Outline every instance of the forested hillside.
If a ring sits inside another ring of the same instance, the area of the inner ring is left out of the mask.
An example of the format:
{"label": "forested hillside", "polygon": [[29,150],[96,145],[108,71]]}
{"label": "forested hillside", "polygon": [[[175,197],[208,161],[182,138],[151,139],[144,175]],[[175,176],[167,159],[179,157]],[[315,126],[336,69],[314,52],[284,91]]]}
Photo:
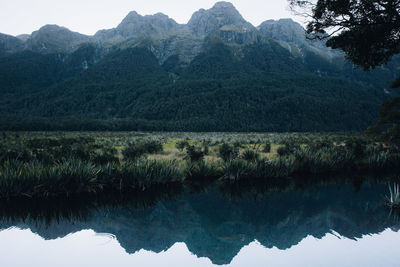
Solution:
{"label": "forested hillside", "polygon": [[[244,20],[230,3],[218,3],[211,9],[195,14],[188,25],[178,25],[166,16],[144,17],[132,13],[115,29],[100,32],[91,38],[73,33],[67,34],[75,48],[64,45],[59,49],[53,45],[51,50],[41,51],[28,46],[34,41],[26,42],[24,48],[16,52],[2,51],[0,59],[0,126],[2,130],[165,130],[188,131],[359,131],[376,122],[380,104],[391,95],[386,90],[397,73],[398,59],[392,60],[388,65],[366,73],[354,67],[344,59],[342,53],[326,49],[323,44],[307,41],[301,32],[301,26],[290,20],[268,21],[256,29]],[[218,25],[204,25],[204,21],[211,24],[213,16],[217,18]],[[57,33],[64,34],[64,28]],[[51,44],[60,43],[52,40]]]}

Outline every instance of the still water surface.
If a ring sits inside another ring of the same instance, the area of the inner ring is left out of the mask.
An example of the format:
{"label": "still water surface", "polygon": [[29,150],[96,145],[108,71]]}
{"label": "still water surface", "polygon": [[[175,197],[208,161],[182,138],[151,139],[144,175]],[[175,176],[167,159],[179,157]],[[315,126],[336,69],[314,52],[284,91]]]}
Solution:
{"label": "still water surface", "polygon": [[263,193],[249,192],[239,194],[235,191],[213,187],[194,193],[187,190],[145,201],[139,205],[130,202],[112,203],[74,203],[73,207],[62,202],[47,206],[35,204],[31,207],[2,208],[0,218],[0,266],[161,266],[377,266],[400,266],[400,248],[399,217],[384,205],[384,197],[387,193],[387,185],[382,183],[368,185],[334,184],[269,190]]}

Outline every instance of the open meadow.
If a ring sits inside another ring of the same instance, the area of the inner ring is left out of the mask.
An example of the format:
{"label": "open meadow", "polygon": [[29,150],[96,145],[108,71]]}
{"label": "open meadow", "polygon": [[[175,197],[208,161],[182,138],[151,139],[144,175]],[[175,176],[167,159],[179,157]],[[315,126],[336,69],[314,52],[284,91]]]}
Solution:
{"label": "open meadow", "polygon": [[124,132],[117,133],[109,132],[2,132],[0,139],[0,198],[36,197],[35,198],[92,194],[111,192],[146,191],[153,187],[175,184],[197,183],[197,184],[253,182],[273,183],[280,180],[310,177],[315,178],[342,174],[351,175],[388,173],[393,174],[399,170],[400,150],[395,144],[384,142],[380,138],[363,134],[317,133],[290,133],[284,134],[264,133],[180,133],[168,132],[164,133]]}

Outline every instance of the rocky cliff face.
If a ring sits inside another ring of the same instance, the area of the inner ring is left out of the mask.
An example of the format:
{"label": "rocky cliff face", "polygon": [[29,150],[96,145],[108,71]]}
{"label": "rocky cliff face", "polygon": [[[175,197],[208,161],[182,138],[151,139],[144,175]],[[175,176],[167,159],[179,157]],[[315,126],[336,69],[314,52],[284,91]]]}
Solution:
{"label": "rocky cliff face", "polygon": [[97,40],[105,42],[115,42],[122,41],[127,39],[150,38],[156,39],[165,38],[178,33],[184,26],[177,23],[172,19],[162,13],[158,13],[154,15],[141,16],[137,12],[133,11],[127,15],[124,19],[116,28],[108,30],[102,30],[96,33],[94,37]]}
{"label": "rocky cliff face", "polygon": [[312,53],[320,56],[324,58],[330,59],[335,56],[340,56],[340,54],[326,47],[324,41],[316,40],[308,40],[306,37],[306,31],[300,24],[296,22],[291,19],[281,19],[279,20],[269,20],[265,21],[257,27],[259,33],[264,36],[273,39],[277,41],[284,47],[290,51],[294,55],[303,57],[307,53]]}
{"label": "rocky cliff face", "polygon": [[204,36],[222,28],[225,27],[224,31],[229,30],[245,32],[248,31],[253,31],[254,27],[249,23],[243,19],[241,15],[231,3],[227,2],[217,2],[211,9],[207,10],[202,9],[194,13],[192,17],[188,23],[188,27],[192,30],[194,34]]}
{"label": "rocky cliff face", "polygon": [[23,48],[23,41],[15,37],[9,35],[3,34],[0,33],[0,55],[4,55],[17,52]]}
{"label": "rocky cliff face", "polygon": [[262,23],[258,28],[259,32],[264,35],[273,39],[282,41],[295,43],[301,45],[303,45],[307,43],[305,36],[306,33],[303,27],[299,24],[290,19],[281,19],[279,20],[268,20]]}
{"label": "rocky cliff face", "polygon": [[296,56],[304,56],[304,50],[323,55],[329,55],[329,51],[321,42],[316,43],[306,40],[304,30],[301,25],[289,19],[283,19],[276,21],[270,20],[266,21],[256,28],[244,19],[232,4],[228,2],[218,2],[209,10],[201,9],[193,14],[187,25],[179,24],[167,16],[161,13],[143,16],[134,11],[130,12],[116,28],[98,31],[94,36],[86,36],[55,25],[47,25],[29,35],[23,35],[18,38],[4,35],[0,35],[0,54],[13,53],[24,50],[30,50],[44,54],[53,53],[70,53],[76,50],[84,43],[92,43],[101,48],[104,55],[116,49],[123,49],[138,46],[148,47],[162,64],[172,56],[177,56],[182,64],[186,65],[201,52],[208,40],[217,39],[235,48],[238,52],[234,54],[241,55],[240,51],[244,45],[263,42],[267,39],[274,39]]}
{"label": "rocky cliff face", "polygon": [[79,33],[73,32],[66,28],[55,25],[46,25],[37,31],[33,32],[30,37],[26,39],[25,45],[25,49],[43,53],[66,52],[71,52],[75,50],[83,43],[88,42],[91,40],[89,36],[83,35]]}

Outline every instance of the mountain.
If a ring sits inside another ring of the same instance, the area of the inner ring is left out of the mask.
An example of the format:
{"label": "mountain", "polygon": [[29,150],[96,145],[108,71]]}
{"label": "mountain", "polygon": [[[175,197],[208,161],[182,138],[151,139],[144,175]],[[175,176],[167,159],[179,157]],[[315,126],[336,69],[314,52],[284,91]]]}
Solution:
{"label": "mountain", "polygon": [[167,37],[179,31],[180,26],[172,19],[162,13],[158,13],[154,15],[142,16],[133,10],[132,12],[130,12],[116,28],[109,30],[101,30],[95,34],[94,38],[102,41],[115,42],[132,38],[134,39],[143,38],[160,38]]}
{"label": "mountain", "polygon": [[164,14],[142,16],[132,10],[115,29],[98,31],[94,36],[86,36],[55,25],[47,25],[28,36],[14,37],[0,34],[0,114],[1,129],[74,130],[168,130],[191,131],[359,131],[376,122],[380,103],[392,95],[385,89],[399,74],[399,59],[395,58],[387,65],[367,73],[356,68],[346,60],[341,52],[328,49],[323,42],[307,40],[302,26],[290,19],[268,20],[255,27],[245,20],[230,2],[218,2],[212,8],[195,12],[187,24],[179,24]]}
{"label": "mountain", "polygon": [[198,257],[207,257],[215,264],[222,265],[230,263],[243,247],[256,240],[264,247],[285,250],[297,245],[308,236],[322,238],[327,234],[334,232],[343,237],[350,239],[357,239],[367,235],[378,234],[389,228],[398,232],[399,223],[396,215],[389,216],[390,210],[383,208],[382,197],[387,191],[386,184],[363,185],[359,188],[344,184],[336,185],[304,185],[284,190],[280,187],[274,192],[261,193],[259,188],[253,188],[251,193],[234,194],[236,189],[208,188],[197,193],[184,192],[178,195],[167,193],[155,203],[145,198],[133,199],[129,202],[107,196],[108,206],[102,201],[84,201],[71,198],[67,201],[47,201],[43,203],[32,201],[11,204],[6,202],[0,205],[0,229],[8,229],[14,227],[29,229],[46,240],[60,238],[85,229],[91,229],[98,233],[108,233],[114,236],[127,253],[132,254],[143,249],[157,253],[167,250],[178,242],[184,242],[190,251]]}
{"label": "mountain", "polygon": [[30,50],[43,53],[52,53],[72,51],[76,50],[79,46],[81,44],[89,41],[89,37],[69,30],[66,28],[55,25],[45,25],[37,31],[33,32],[30,36],[26,41],[25,44],[27,50]]}
{"label": "mountain", "polygon": [[0,33],[0,56],[9,54],[14,53],[18,51],[22,50],[23,46],[23,41],[15,37],[9,35],[3,34]]}
{"label": "mountain", "polygon": [[254,27],[249,23],[245,21],[241,15],[231,3],[227,2],[217,2],[211,9],[207,10],[202,9],[194,13],[188,23],[188,27],[197,35],[204,36],[218,30],[228,29],[231,28],[239,30],[248,31],[254,30]]}
{"label": "mountain", "polygon": [[264,22],[258,26],[259,31],[264,35],[276,40],[288,42],[295,43],[299,45],[303,45],[307,43],[307,40],[304,38],[306,33],[303,27],[299,24],[290,19],[281,19],[277,21],[273,20],[268,20]]}

